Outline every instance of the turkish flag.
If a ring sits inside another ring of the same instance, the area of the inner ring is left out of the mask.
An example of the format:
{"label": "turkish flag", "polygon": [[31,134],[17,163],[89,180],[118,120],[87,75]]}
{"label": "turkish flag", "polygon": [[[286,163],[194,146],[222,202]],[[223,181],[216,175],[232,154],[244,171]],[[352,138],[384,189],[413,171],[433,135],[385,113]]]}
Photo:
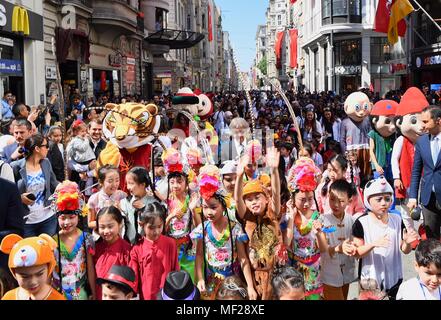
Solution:
{"label": "turkish flag", "polygon": [[[398,0],[379,0],[375,18],[374,27],[374,31],[381,33],[388,33],[389,24],[392,4]],[[406,32],[406,23],[404,19],[401,19],[398,24],[398,34],[400,37],[404,37]]]}
{"label": "turkish flag", "polygon": [[281,52],[284,35],[284,32],[282,31],[278,32],[277,31],[275,45],[276,63],[276,67],[277,69],[281,69]]}
{"label": "turkish flag", "polygon": [[297,46],[298,34],[298,30],[296,29],[291,29],[290,31],[289,29],[290,43],[290,67],[292,68],[296,68],[297,66]]}
{"label": "turkish flag", "polygon": [[209,42],[213,41],[213,35],[212,24],[211,7],[212,6],[208,5],[208,40]]}

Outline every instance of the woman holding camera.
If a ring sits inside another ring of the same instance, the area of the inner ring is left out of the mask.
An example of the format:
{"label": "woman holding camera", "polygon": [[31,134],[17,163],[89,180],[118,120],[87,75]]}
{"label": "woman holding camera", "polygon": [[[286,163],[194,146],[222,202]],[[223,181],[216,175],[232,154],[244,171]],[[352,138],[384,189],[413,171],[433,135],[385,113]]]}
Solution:
{"label": "woman holding camera", "polygon": [[52,236],[56,233],[57,221],[55,214],[51,209],[51,202],[49,199],[59,182],[57,181],[51,165],[49,161],[46,157],[48,152],[49,145],[47,140],[39,133],[27,139],[26,140],[22,149],[25,158],[11,163],[14,173],[15,180],[21,195],[21,199],[25,210],[25,216],[24,237],[28,237],[37,236],[42,233],[46,233]]}

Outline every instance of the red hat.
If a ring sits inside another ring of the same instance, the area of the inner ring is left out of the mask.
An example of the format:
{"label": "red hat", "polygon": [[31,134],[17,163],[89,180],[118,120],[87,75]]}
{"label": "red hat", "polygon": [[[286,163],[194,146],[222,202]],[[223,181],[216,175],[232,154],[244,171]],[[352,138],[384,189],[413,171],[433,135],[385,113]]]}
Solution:
{"label": "red hat", "polygon": [[402,97],[399,106],[398,105],[396,116],[403,116],[409,114],[417,113],[421,113],[425,107],[429,106],[428,102],[421,90],[415,87],[410,87],[405,93]]}
{"label": "red hat", "polygon": [[396,101],[390,100],[381,100],[376,103],[375,103],[373,108],[370,114],[374,116],[389,116],[391,115],[395,116],[397,110],[399,105]]}

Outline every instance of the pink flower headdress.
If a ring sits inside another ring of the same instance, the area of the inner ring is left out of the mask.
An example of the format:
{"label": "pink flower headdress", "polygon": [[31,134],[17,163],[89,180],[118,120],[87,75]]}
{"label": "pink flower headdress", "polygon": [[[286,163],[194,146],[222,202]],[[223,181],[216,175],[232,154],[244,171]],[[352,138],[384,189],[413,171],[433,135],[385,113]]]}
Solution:
{"label": "pink flower headdress", "polygon": [[317,167],[312,159],[305,157],[300,157],[296,162],[294,166],[289,170],[288,177],[288,188],[290,192],[300,191],[305,192],[314,191],[318,184],[316,179],[321,173],[320,169]]}
{"label": "pink flower headdress", "polygon": [[196,168],[202,166],[203,164],[202,158],[202,154],[199,148],[191,148],[190,150],[189,148],[186,154],[186,157],[188,165],[192,168]]}
{"label": "pink flower headdress", "polygon": [[250,160],[254,163],[258,162],[262,157],[262,146],[258,140],[251,140],[246,147],[246,152]]}
{"label": "pink flower headdress", "polygon": [[221,185],[220,178],[220,172],[218,168],[214,165],[204,165],[200,170],[199,177],[198,175],[199,189],[200,193],[203,199],[206,200],[210,199],[219,189]]}
{"label": "pink flower headdress", "polygon": [[179,172],[182,173],[183,171],[183,166],[181,157],[181,153],[177,150],[173,148],[169,148],[163,152],[162,157],[161,156],[164,166],[164,167],[168,174],[175,172]]}

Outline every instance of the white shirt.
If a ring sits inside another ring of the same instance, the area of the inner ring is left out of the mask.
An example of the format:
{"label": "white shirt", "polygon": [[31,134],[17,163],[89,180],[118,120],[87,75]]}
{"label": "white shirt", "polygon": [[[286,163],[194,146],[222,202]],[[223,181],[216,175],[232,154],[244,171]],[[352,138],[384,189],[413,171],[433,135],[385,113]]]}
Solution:
{"label": "white shirt", "polygon": [[[321,279],[323,283],[335,287],[341,287],[352,282],[356,279],[355,264],[355,257],[349,257],[342,253],[336,253],[332,258],[327,251],[326,253],[321,253]],[[331,212],[322,216],[324,227],[336,226],[336,231],[331,233],[327,233],[326,236],[329,246],[336,247],[345,240],[350,238],[352,233],[352,227],[354,220],[353,215],[345,214],[342,221],[334,216]]]}
{"label": "white shirt", "polygon": [[403,278],[402,261],[400,249],[401,241],[401,217],[395,214],[389,214],[387,226],[379,221],[375,220],[371,215],[367,214],[362,216],[358,220],[363,228],[365,244],[371,243],[387,235],[390,241],[389,247],[376,247],[361,259],[361,279],[375,279],[380,286],[387,290],[394,286],[399,280]]}
{"label": "white shirt", "polygon": [[441,295],[441,286],[431,292],[428,288],[421,284],[418,278],[412,278],[402,283],[399,288],[396,298],[398,300],[441,300],[440,293]]}

